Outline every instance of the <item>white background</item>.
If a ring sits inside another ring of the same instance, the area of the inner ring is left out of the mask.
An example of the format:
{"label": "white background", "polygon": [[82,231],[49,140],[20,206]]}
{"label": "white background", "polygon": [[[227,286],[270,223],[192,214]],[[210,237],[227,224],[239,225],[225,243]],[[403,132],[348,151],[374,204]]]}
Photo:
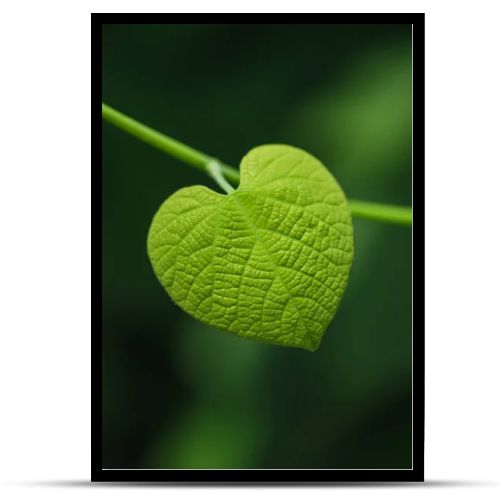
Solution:
{"label": "white background", "polygon": [[[183,498],[195,494],[212,498],[282,494],[275,488],[241,489],[149,487],[145,489],[89,485],[90,455],[90,12],[123,11],[274,11],[374,12],[374,2],[282,1],[254,0],[247,6],[226,1],[178,3],[162,1],[74,2],[49,0],[3,4],[0,19],[0,463],[0,487],[4,498],[81,498],[89,495],[128,498],[173,495]],[[283,494],[295,498],[304,495],[391,498],[452,495],[459,498],[499,496],[500,406],[499,236],[500,196],[499,15],[493,11],[496,2],[377,2],[379,12],[426,12],[426,473],[427,485],[315,488],[288,488]]]}

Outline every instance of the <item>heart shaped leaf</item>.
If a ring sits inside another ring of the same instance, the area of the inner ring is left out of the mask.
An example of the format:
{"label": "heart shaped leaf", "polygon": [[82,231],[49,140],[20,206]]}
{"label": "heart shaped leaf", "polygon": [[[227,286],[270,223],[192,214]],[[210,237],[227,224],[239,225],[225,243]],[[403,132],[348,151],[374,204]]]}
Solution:
{"label": "heart shaped leaf", "polygon": [[240,186],[230,194],[220,194],[200,185],[181,189],[166,200],[155,215],[148,236],[148,252],[156,275],[174,302],[195,318],[238,336],[284,346],[297,347],[313,351],[319,347],[323,334],[336,312],[347,283],[353,256],[353,231],[350,213],[345,196],[335,179],[317,159],[300,149],[283,145],[265,145],[253,149],[242,159]]}

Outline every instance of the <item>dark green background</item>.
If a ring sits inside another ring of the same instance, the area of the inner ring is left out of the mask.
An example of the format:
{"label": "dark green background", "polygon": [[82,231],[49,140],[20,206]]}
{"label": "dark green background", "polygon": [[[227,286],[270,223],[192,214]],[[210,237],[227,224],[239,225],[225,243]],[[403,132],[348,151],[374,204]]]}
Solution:
{"label": "dark green background", "polygon": [[[154,276],[146,252],[146,237],[151,218],[164,199],[183,186],[202,183],[217,189],[202,173],[103,123],[102,171],[103,441],[103,466],[117,468],[407,468],[411,466],[411,228],[354,219],[355,258],[347,291],[317,353],[250,342],[215,330],[189,317],[173,304]],[[333,173],[349,197],[389,203],[411,204],[411,25],[275,25],[103,25],[103,100],[120,110],[234,166],[251,147],[269,142],[296,145],[318,157]]]}

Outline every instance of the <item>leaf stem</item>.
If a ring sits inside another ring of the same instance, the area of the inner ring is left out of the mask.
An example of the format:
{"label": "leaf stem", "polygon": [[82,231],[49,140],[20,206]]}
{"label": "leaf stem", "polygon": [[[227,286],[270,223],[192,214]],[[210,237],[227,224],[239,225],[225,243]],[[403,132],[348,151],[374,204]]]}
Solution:
{"label": "leaf stem", "polygon": [[[122,130],[150,145],[204,172],[213,178],[223,190],[229,193],[235,190],[227,181],[228,180],[235,184],[239,183],[239,171],[232,167],[221,162],[217,159],[199,151],[149,127],[134,119],[114,109],[102,102],[102,118]],[[354,200],[347,200],[353,216],[389,223],[408,225],[412,224],[412,208]]]}
{"label": "leaf stem", "polygon": [[207,165],[207,169],[210,175],[225,192],[229,194],[235,191],[233,187],[228,183],[223,174],[220,163],[217,161],[213,160]]}

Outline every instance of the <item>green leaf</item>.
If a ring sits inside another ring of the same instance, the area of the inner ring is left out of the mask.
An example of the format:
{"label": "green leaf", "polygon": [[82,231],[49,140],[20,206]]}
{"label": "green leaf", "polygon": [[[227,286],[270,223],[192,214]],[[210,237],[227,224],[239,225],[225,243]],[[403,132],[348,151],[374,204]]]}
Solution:
{"label": "green leaf", "polygon": [[155,215],[148,236],[148,252],[156,275],[174,302],[192,316],[210,325],[245,338],[314,351],[318,348],[325,330],[335,315],[346,286],[353,257],[353,228],[346,199],[339,185],[326,168],[314,157],[302,150],[287,145],[264,145],[251,150],[242,160],[240,187],[230,194],[220,194],[200,185],[181,189],[166,200]]}

